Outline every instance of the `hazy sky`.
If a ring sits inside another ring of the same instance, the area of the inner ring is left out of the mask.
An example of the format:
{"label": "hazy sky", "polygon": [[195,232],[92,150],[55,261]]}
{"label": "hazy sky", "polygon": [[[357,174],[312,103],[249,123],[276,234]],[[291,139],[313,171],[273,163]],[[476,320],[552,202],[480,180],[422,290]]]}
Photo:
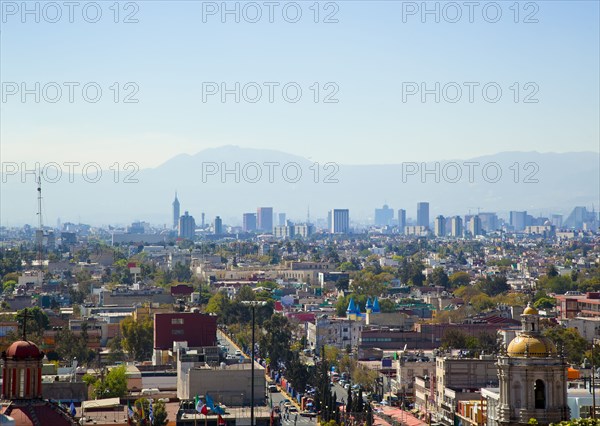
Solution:
{"label": "hazy sky", "polygon": [[[0,147],[3,162],[96,161],[106,168],[115,162],[135,161],[143,167],[153,167],[180,153],[191,153],[226,144],[280,150],[314,159],[350,164],[464,158],[504,151],[599,151],[599,7],[597,1],[571,1],[505,2],[479,2],[472,12],[465,3],[429,2],[426,7],[439,10],[439,23],[434,13],[422,16],[422,2],[378,1],[301,2],[226,2],[227,8],[239,10],[239,24],[234,13],[222,16],[223,2],[171,1],[120,2],[118,17],[112,1],[99,1],[101,16],[95,24],[97,10],[83,1],[73,12],[73,23],[69,23],[69,9],[60,1],[58,10],[41,3],[27,3],[31,9],[40,8],[39,24],[34,13],[22,16],[22,2],[2,2],[0,65],[2,88]],[[221,90],[221,82],[231,89],[240,82],[239,104],[230,93],[223,104],[220,93],[209,95],[209,90]],[[421,82],[432,90],[439,81],[439,104],[432,92],[421,102]],[[103,91],[97,103],[92,103],[97,86]],[[34,92],[22,98],[23,83]],[[69,102],[68,83],[73,85],[73,103]],[[303,91],[297,103],[292,102],[298,87]],[[86,101],[81,88],[90,82]],[[269,102],[269,83],[273,90],[273,103]],[[473,102],[469,102],[469,84],[473,89]],[[123,23],[127,16],[139,22]],[[258,100],[256,86],[263,91]],[[281,88],[288,83],[286,96]]]}

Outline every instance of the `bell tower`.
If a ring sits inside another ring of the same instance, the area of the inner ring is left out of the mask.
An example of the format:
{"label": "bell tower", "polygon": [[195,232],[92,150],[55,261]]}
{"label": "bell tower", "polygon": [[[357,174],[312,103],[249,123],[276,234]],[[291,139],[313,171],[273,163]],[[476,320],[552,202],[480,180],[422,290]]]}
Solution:
{"label": "bell tower", "polygon": [[522,331],[509,343],[506,354],[498,357],[498,364],[500,388],[500,394],[498,410],[498,421],[500,425],[509,426],[524,425],[528,423],[531,418],[536,419],[541,426],[569,419],[569,409],[567,403],[567,370],[568,366],[562,356],[558,354],[556,347],[552,341],[541,334],[539,313],[536,309],[528,305],[522,315]]}

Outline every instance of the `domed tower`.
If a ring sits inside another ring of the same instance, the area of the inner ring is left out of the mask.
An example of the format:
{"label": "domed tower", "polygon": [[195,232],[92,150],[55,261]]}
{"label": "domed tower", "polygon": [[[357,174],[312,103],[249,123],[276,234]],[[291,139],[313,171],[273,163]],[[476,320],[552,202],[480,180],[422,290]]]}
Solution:
{"label": "domed tower", "polygon": [[16,341],[10,345],[8,349],[1,354],[3,383],[2,384],[2,394],[0,404],[0,414],[8,415],[14,419],[17,426],[34,425],[73,426],[77,425],[74,417],[63,408],[50,401],[43,399],[42,394],[42,370],[44,353],[40,351],[36,344],[26,339],[27,310],[25,311],[22,340]]}
{"label": "domed tower", "polygon": [[536,419],[541,425],[559,422],[569,419],[569,409],[567,403],[567,372],[568,366],[563,357],[559,355],[555,345],[551,340],[541,334],[539,312],[528,304],[522,315],[522,328],[520,332],[509,344],[506,353],[498,358],[498,363],[500,391],[498,419],[501,425],[525,425],[532,418]]}
{"label": "domed tower", "polygon": [[2,353],[3,367],[2,399],[30,399],[42,397],[41,381],[42,373],[42,360],[44,355],[32,341],[21,340],[13,343],[6,351]]}

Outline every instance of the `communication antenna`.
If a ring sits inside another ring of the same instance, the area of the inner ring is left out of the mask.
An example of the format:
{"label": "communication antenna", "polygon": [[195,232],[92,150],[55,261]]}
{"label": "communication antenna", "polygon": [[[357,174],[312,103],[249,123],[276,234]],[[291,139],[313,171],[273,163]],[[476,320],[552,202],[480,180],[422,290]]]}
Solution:
{"label": "communication antenna", "polygon": [[38,209],[37,213],[38,217],[38,231],[36,232],[37,246],[37,257],[39,269],[38,276],[39,281],[41,282],[43,275],[43,265],[42,261],[43,255],[43,244],[44,232],[43,227],[42,204],[42,198],[41,175],[41,171],[37,179],[37,193]]}

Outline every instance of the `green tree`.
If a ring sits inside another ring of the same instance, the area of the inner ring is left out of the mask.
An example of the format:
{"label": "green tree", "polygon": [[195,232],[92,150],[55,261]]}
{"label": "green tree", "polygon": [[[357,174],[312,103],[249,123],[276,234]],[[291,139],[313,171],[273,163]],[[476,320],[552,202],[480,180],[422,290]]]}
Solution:
{"label": "green tree", "polygon": [[168,421],[165,403],[161,401],[156,401],[152,403],[153,413],[153,422],[150,422],[149,415],[150,401],[146,398],[139,398],[134,403],[132,409],[134,413],[133,420],[133,424],[137,426],[163,426],[167,425]]}
{"label": "green tree", "polygon": [[25,312],[27,312],[27,322],[26,326],[28,335],[31,333],[36,334],[41,336],[45,330],[49,328],[49,319],[47,315],[43,310],[36,306],[32,308],[25,308],[17,312],[16,318],[19,323],[19,329],[18,333],[22,334],[24,320],[25,316]]}
{"label": "green tree", "polygon": [[122,347],[128,354],[130,359],[138,361],[144,361],[150,359],[152,355],[153,345],[153,324],[150,318],[140,321],[135,321],[132,317],[128,317],[121,322],[120,327],[122,338]]}
{"label": "green tree", "polygon": [[487,276],[482,280],[477,283],[477,287],[484,293],[490,296],[495,296],[502,293],[506,292],[510,290],[510,286],[508,285],[506,277],[502,275],[498,276],[492,276],[494,277]]}
{"label": "green tree", "polygon": [[100,377],[95,377],[89,374],[84,375],[83,381],[92,387],[92,395],[96,398],[100,398],[123,397],[127,391],[127,385],[126,368],[123,364],[119,366],[111,368],[105,376],[103,372]]}
{"label": "green tree", "polygon": [[236,301],[240,302],[243,301],[252,301],[256,299],[256,297],[255,293],[250,286],[246,285],[242,287],[241,287],[237,295],[236,296]]}
{"label": "green tree", "polygon": [[463,286],[467,286],[470,282],[470,277],[468,273],[463,271],[460,271],[453,273],[449,278],[450,283],[453,288],[455,288]]}
{"label": "green tree", "polygon": [[549,327],[543,331],[544,335],[552,340],[558,347],[563,349],[565,356],[570,363],[579,364],[582,362],[586,350],[589,346],[589,343],[583,338],[575,328],[564,328],[561,326],[556,325],[556,326]]}
{"label": "green tree", "polygon": [[431,277],[431,283],[435,285],[436,286],[440,286],[446,288],[449,286],[449,278],[443,267],[436,267],[433,271]]}

